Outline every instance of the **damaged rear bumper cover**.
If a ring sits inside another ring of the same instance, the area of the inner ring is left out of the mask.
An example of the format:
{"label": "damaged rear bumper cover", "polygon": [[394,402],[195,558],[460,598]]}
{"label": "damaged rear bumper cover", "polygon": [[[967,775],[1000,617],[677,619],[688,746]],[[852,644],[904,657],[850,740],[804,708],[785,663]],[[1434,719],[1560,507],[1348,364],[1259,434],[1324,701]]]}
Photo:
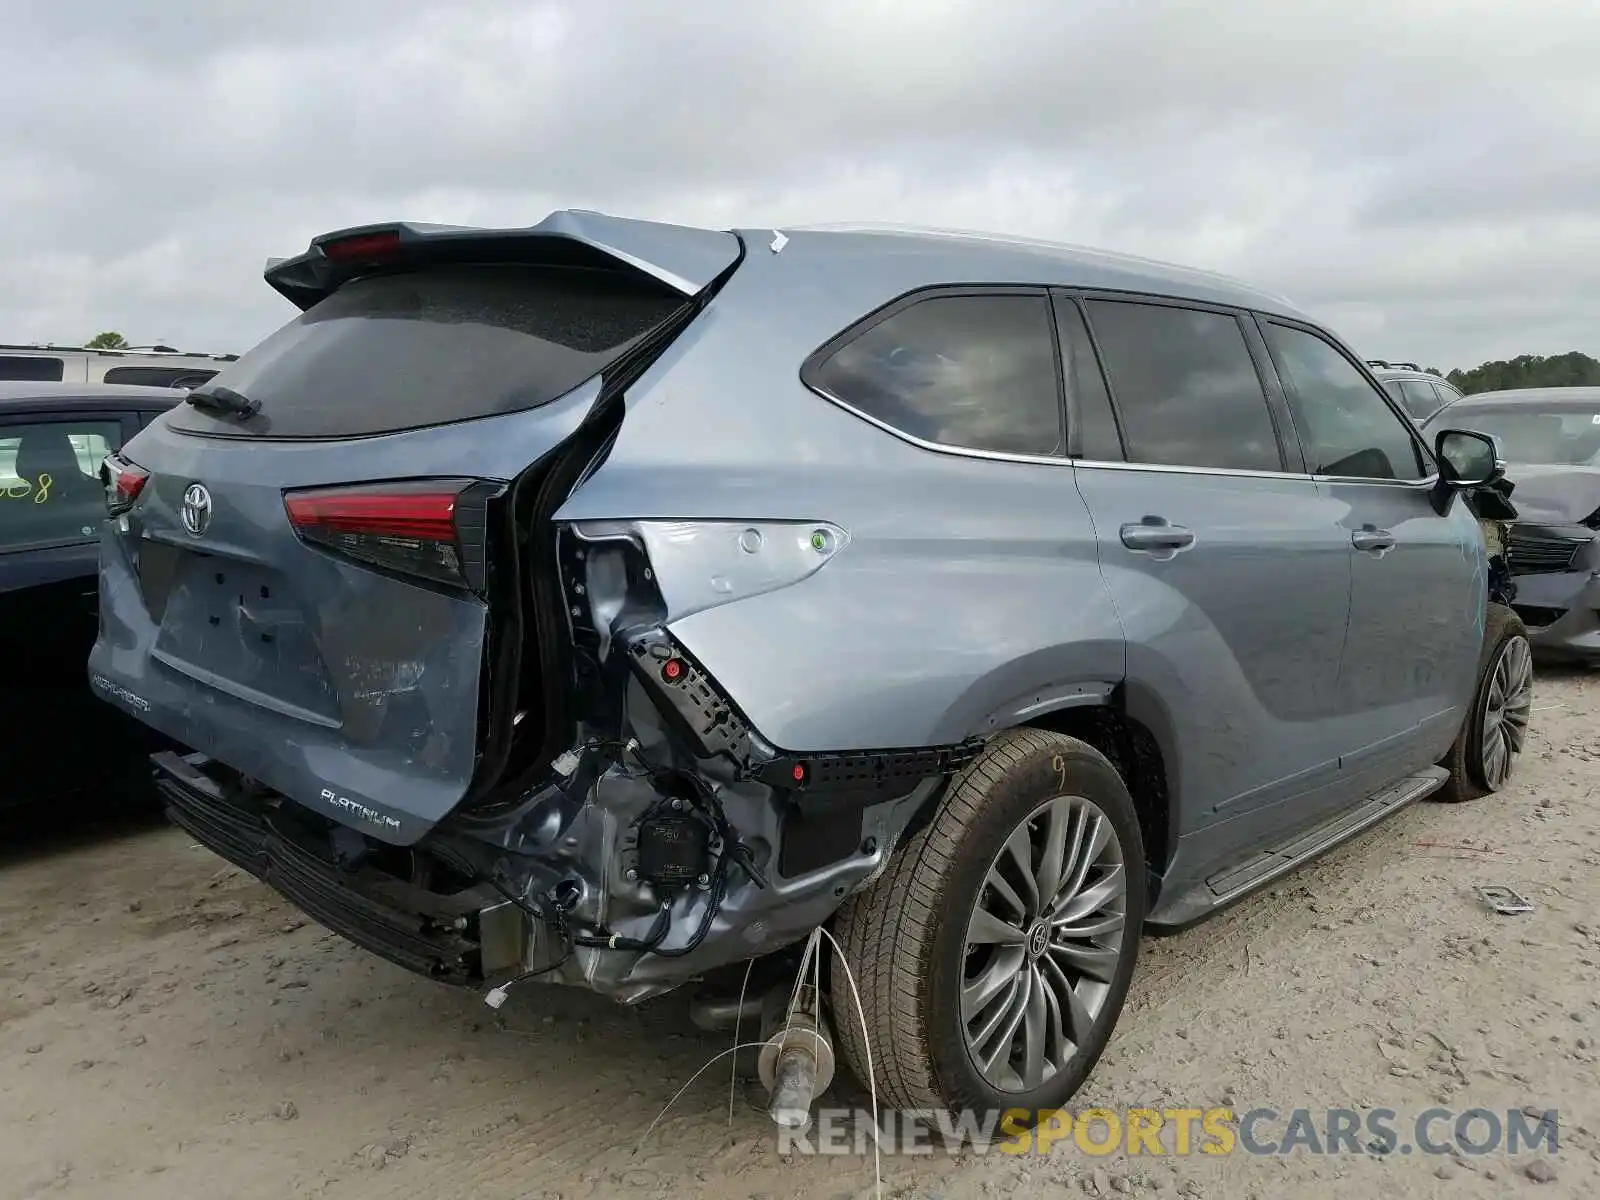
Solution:
{"label": "damaged rear bumper cover", "polygon": [[916,815],[944,781],[977,755],[981,742],[908,750],[791,755],[766,747],[706,676],[661,632],[629,640],[631,687],[647,689],[656,703],[626,705],[631,716],[621,742],[588,735],[554,767],[549,782],[510,806],[454,813],[410,846],[392,846],[288,799],[201,755],[155,755],[156,780],[171,819],[210,849],[270,885],[313,919],[357,945],[421,975],[473,988],[528,978],[580,987],[629,1003],[660,994],[709,971],[781,950],[826,921],[847,896],[873,882]]}

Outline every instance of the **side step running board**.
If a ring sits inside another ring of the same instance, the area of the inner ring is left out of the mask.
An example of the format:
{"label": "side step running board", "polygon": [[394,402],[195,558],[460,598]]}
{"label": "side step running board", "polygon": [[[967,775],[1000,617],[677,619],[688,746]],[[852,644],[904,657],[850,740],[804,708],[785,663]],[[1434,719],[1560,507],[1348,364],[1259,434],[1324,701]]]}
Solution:
{"label": "side step running board", "polygon": [[1213,875],[1170,901],[1159,905],[1146,922],[1152,933],[1175,932],[1215,913],[1319,857],[1442,787],[1449,777],[1444,768],[1432,767],[1399,780],[1375,793],[1357,807],[1342,812],[1316,826],[1259,853],[1240,864]]}

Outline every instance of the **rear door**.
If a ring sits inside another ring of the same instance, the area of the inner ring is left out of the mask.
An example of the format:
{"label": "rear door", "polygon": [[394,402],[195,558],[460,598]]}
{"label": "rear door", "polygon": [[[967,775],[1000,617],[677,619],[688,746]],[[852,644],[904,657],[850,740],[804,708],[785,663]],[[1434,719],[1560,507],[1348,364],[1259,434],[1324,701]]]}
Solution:
{"label": "rear door", "polygon": [[104,627],[91,662],[91,678],[102,694],[166,733],[295,799],[391,841],[410,843],[455,806],[474,782],[489,718],[510,727],[516,691],[491,693],[485,658],[509,642],[514,675],[528,577],[550,569],[543,559],[519,560],[529,523],[538,523],[536,473],[556,459],[595,409],[603,372],[685,311],[688,296],[631,267],[549,266],[525,245],[522,263],[455,262],[430,245],[425,268],[383,270],[342,283],[200,390],[213,398],[182,404],[144,430],[126,450],[118,514],[103,546],[101,588]]}
{"label": "rear door", "polygon": [[1487,579],[1481,535],[1469,510],[1458,501],[1444,517],[1434,509],[1431,459],[1410,423],[1370,381],[1353,356],[1317,329],[1262,317],[1261,328],[1290,400],[1294,420],[1321,491],[1336,504],[1351,563],[1351,614],[1339,674],[1339,706],[1352,738],[1343,751],[1344,769],[1371,788],[1438,758],[1452,739],[1471,690],[1481,646]]}
{"label": "rear door", "polygon": [[1076,477],[1095,521],[1104,571],[1127,635],[1129,704],[1147,703],[1172,730],[1180,761],[1169,765],[1184,831],[1245,815],[1258,816],[1244,842],[1259,837],[1260,823],[1293,825],[1309,820],[1330,802],[1343,733],[1335,726],[1337,667],[1348,608],[1348,541],[1340,534],[1334,509],[1280,443],[1279,427],[1288,424],[1280,396],[1268,392],[1260,366],[1264,353],[1244,315],[1229,309],[1091,294],[1081,298],[1110,387],[1126,461],[1080,460]]}

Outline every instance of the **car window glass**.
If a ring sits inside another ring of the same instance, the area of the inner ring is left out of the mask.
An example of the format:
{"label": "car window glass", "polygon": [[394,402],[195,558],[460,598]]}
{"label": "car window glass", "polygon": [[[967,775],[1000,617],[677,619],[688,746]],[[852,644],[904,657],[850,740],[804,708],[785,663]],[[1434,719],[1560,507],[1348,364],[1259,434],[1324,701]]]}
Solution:
{"label": "car window glass", "polygon": [[1437,393],[1427,381],[1417,380],[1403,380],[1401,384],[1401,399],[1403,407],[1414,417],[1420,420],[1430,415],[1438,406]]}
{"label": "car window glass", "polygon": [[1461,393],[1450,385],[1436,381],[1433,385],[1437,393],[1440,405],[1451,403],[1461,398]]}
{"label": "car window glass", "polygon": [[544,265],[471,263],[446,265],[359,278],[343,285],[222,370],[212,381],[259,403],[259,416],[243,422],[225,413],[181,404],[168,419],[173,428],[224,438],[346,438],[421,428],[543,407],[613,367],[686,308],[682,295],[634,271],[584,270]]}
{"label": "car window glass", "polygon": [[1382,382],[1385,389],[1397,402],[1405,404],[1405,398],[1398,380],[1386,380]]}
{"label": "car window glass", "polygon": [[104,383],[182,388],[193,388],[213,377],[217,372],[213,370],[197,369],[190,367],[154,366],[120,366],[108,368],[103,378]]}
{"label": "car window glass", "polygon": [[1303,444],[1317,474],[1362,478],[1415,480],[1423,475],[1417,445],[1407,426],[1354,364],[1329,342],[1306,331],[1268,322],[1264,330],[1280,371],[1287,381],[1291,407]]}
{"label": "car window glass", "polygon": [[64,361],[58,357],[15,355],[0,355],[0,380],[38,382],[62,381],[64,373]]}
{"label": "car window glass", "polygon": [[0,426],[0,552],[94,539],[105,514],[104,492],[98,476],[102,460],[120,443],[120,428],[116,422],[58,421],[24,425]]}
{"label": "car window glass", "polygon": [[1498,439],[1506,459],[1513,464],[1600,467],[1600,413],[1580,408],[1540,409],[1522,404],[1501,409],[1473,407],[1458,408],[1430,423],[1430,437],[1445,428],[1459,428],[1487,434]]}
{"label": "car window glass", "polygon": [[1263,389],[1238,321],[1232,315],[1165,305],[1097,300],[1088,302],[1089,320],[1102,355],[1130,462],[1240,470],[1282,471],[1282,460]]}
{"label": "car window glass", "polygon": [[808,374],[808,382],[875,419],[916,438],[942,445],[996,452],[1048,455],[1064,452],[1063,424],[1048,299],[1042,295],[946,295],[918,301],[880,321],[845,343]]}
{"label": "car window glass", "polygon": [[1056,305],[1059,339],[1068,394],[1078,431],[1080,455],[1085,459],[1100,461],[1121,461],[1125,456],[1105,382],[1081,312],[1071,300],[1059,300]]}

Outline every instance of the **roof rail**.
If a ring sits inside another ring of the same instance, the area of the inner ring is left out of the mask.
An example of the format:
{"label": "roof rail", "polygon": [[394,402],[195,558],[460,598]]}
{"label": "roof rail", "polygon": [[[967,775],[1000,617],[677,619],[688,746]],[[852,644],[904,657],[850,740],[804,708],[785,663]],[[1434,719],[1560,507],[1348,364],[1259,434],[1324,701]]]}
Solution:
{"label": "roof rail", "polygon": [[1425,373],[1418,364],[1410,362],[1394,362],[1374,359],[1366,361],[1368,366],[1378,369],[1388,369],[1407,370],[1421,373]]}
{"label": "roof rail", "polygon": [[126,355],[139,355],[155,357],[180,357],[229,362],[238,360],[238,354],[220,354],[205,352],[187,352],[163,345],[141,346],[129,346],[114,348],[95,348],[47,343],[19,344],[0,343],[0,351],[19,351],[31,353],[95,354],[115,356]]}

